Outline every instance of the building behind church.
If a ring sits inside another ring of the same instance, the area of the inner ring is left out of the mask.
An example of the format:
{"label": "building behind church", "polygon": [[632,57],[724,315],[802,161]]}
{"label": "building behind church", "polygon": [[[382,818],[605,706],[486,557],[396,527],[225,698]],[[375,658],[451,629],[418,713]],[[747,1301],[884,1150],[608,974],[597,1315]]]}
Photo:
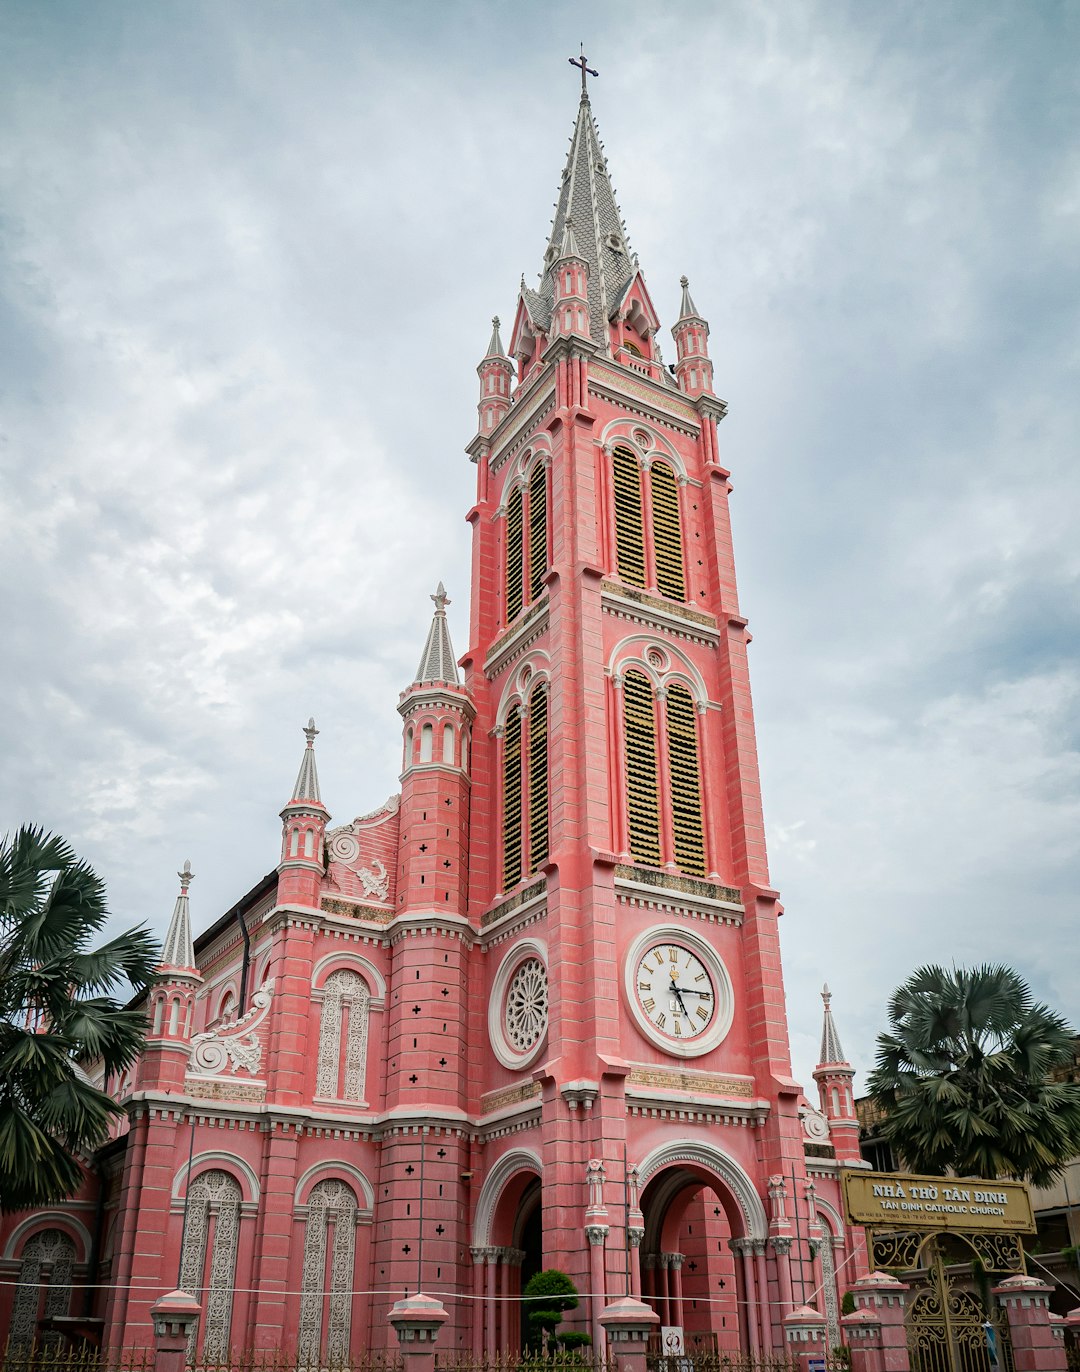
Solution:
{"label": "building behind church", "polygon": [[[717,432],[727,407],[715,394],[708,325],[682,279],[671,366],[661,358],[659,316],[623,222],[584,87],[539,282],[521,287],[507,348],[497,319],[480,365],[479,429],[466,449],[476,468],[469,640],[460,660],[451,646],[441,585],[415,677],[398,699],[403,745],[400,793],[344,824],[334,824],[319,787],[313,721],[285,808],[278,865],[194,940],[186,869],[165,944],[161,981],[148,996],[149,1043],[134,1071],[104,1085],[125,1107],[124,1127],[87,1167],[84,1189],[67,1204],[3,1220],[0,1338],[26,1345],[43,1326],[78,1328],[111,1347],[151,1342],[150,1305],[177,1284],[197,1295],[204,1309],[193,1352],[208,1364],[238,1349],[276,1350],[321,1365],[390,1345],[389,1306],[417,1288],[440,1296],[451,1318],[439,1346],[488,1353],[520,1347],[520,1286],[543,1266],[563,1269],[586,1297],[571,1320],[601,1343],[604,1302],[639,1293],[668,1325],[753,1355],[783,1347],[782,1318],[804,1302],[821,1309],[836,1343],[840,1293],[865,1272],[861,1251],[842,1222],[838,1172],[861,1163],[851,1077],[826,999],[817,1109],[792,1077],[778,938],[779,898],[768,876],[747,658],[748,627],[738,599],[729,517],[730,482]],[[379,797],[340,796],[332,804],[368,807]]]}

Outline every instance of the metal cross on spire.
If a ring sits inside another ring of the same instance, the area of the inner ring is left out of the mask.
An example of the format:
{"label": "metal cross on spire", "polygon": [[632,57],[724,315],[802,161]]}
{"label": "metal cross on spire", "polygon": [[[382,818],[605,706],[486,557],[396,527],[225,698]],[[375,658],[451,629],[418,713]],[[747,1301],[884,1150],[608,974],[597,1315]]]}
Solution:
{"label": "metal cross on spire", "polygon": [[588,60],[584,53],[582,43],[579,59],[568,58],[570,64],[581,68],[581,101],[588,101],[587,80],[587,75],[599,76],[598,71],[587,66]]}

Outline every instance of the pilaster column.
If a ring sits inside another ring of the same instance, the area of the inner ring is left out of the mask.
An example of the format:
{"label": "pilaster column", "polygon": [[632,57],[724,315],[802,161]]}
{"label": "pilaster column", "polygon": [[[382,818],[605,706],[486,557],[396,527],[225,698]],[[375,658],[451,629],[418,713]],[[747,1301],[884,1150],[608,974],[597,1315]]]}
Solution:
{"label": "pilaster column", "polygon": [[786,1315],[793,1307],[792,1286],[790,1264],[790,1255],[793,1239],[785,1236],[774,1236],[769,1241],[775,1256],[781,1300]]}
{"label": "pilaster column", "polygon": [[642,1300],[642,1279],[640,1246],[643,1241],[645,1232],[643,1224],[639,1225],[633,1223],[635,1216],[631,1214],[631,1225],[628,1231],[628,1238],[630,1249],[631,1294],[637,1300]]}
{"label": "pilaster column", "polygon": [[589,1244],[590,1266],[590,1285],[591,1289],[590,1304],[591,1316],[590,1320],[593,1345],[598,1354],[602,1354],[605,1336],[603,1327],[599,1320],[606,1303],[605,1245],[610,1226],[605,1224],[592,1223],[585,1226],[585,1233]]}

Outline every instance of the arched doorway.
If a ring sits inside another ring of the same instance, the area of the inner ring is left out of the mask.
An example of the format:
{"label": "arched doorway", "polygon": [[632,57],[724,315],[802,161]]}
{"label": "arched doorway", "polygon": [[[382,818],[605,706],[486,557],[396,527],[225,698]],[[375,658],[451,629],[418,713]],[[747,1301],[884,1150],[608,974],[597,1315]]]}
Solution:
{"label": "arched doorway", "polygon": [[479,1281],[473,1295],[479,1298],[474,1313],[473,1341],[475,1350],[483,1349],[490,1359],[502,1352],[518,1353],[522,1347],[521,1292],[524,1283],[543,1266],[541,1183],[539,1157],[522,1149],[503,1156],[488,1175],[477,1204],[474,1253]]}
{"label": "arched doorway", "polygon": [[708,1145],[688,1144],[659,1150],[641,1165],[641,1207],[645,1222],[640,1254],[642,1297],[656,1312],[663,1325],[678,1325],[684,1329],[687,1348],[750,1355],[771,1347],[772,1337],[767,1306],[758,1301],[758,1289],[767,1290],[764,1263],[766,1220],[760,1198],[746,1174],[726,1155]]}

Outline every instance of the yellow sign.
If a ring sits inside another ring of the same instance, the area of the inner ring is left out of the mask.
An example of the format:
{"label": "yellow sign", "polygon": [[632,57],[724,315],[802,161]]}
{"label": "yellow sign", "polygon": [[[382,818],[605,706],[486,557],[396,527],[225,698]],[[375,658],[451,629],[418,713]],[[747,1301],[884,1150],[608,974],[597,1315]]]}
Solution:
{"label": "yellow sign", "polygon": [[921,1231],[956,1230],[981,1230],[1016,1233],[1034,1233],[1036,1229],[1028,1186],[1022,1183],[961,1179],[845,1170],[842,1174],[846,1216],[850,1223],[876,1228],[887,1226]]}

